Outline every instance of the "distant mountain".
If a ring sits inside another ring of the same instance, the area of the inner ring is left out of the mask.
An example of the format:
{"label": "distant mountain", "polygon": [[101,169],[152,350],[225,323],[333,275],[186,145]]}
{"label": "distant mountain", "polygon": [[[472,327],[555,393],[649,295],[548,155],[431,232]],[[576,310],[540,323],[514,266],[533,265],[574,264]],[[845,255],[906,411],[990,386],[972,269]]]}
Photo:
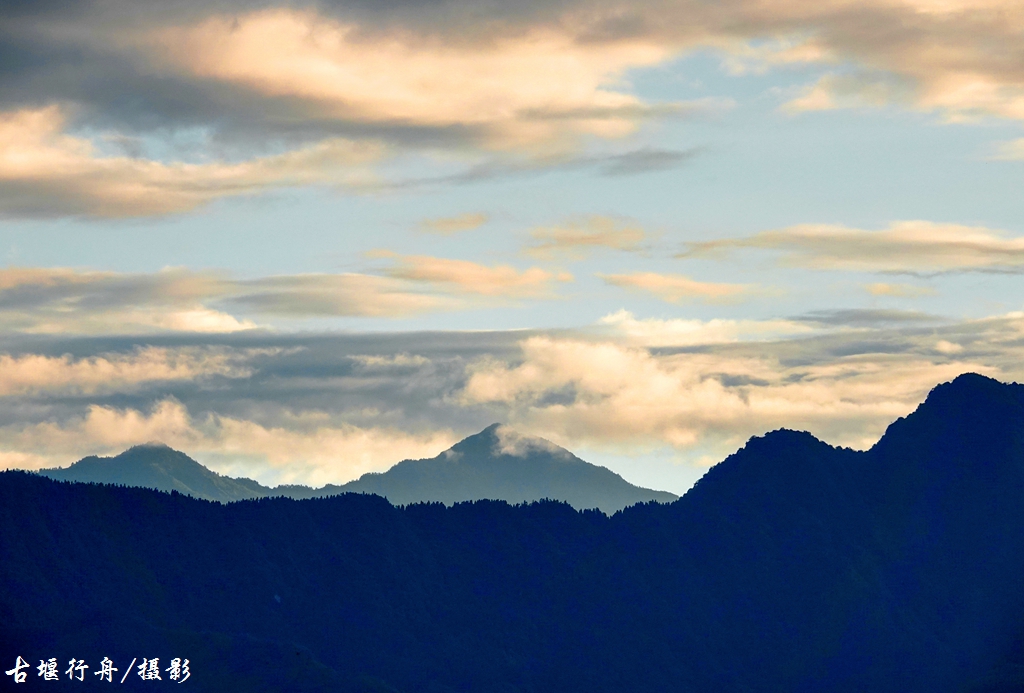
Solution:
{"label": "distant mountain", "polygon": [[549,502],[513,507],[501,502],[394,506],[373,495],[351,494],[314,500],[264,499],[223,505],[142,489],[60,483],[21,472],[0,472],[0,672],[16,660],[82,657],[93,667],[106,655],[123,669],[135,657],[190,657],[193,687],[200,691],[603,692],[830,693],[1021,693],[1024,684],[1024,388],[968,374],[934,389],[916,412],[892,424],[878,443],[866,453],[832,447],[803,432],[780,430],[755,439],[711,470],[678,502],[638,504],[612,516]]}
{"label": "distant mountain", "polygon": [[175,491],[201,499],[225,502],[273,496],[273,490],[247,478],[231,478],[215,473],[183,453],[161,444],[137,445],[114,457],[88,456],[65,468],[42,469],[37,473],[56,480],[110,484],[149,488],[166,492]]}
{"label": "distant mountain", "polygon": [[156,444],[137,446],[112,458],[89,456],[65,468],[40,470],[40,474],[57,480],[102,483],[151,488],[167,492],[175,491],[206,500],[225,502],[276,496],[303,499],[353,492],[381,495],[396,505],[434,501],[450,504],[461,501],[489,499],[518,503],[544,499],[563,500],[578,509],[597,508],[610,513],[636,503],[651,501],[671,502],[679,498],[673,494],[636,487],[608,469],[585,462],[568,451],[541,438],[525,436],[495,423],[480,433],[467,438],[433,459],[402,461],[384,473],[370,473],[343,485],[329,485],[319,488],[297,485],[266,487],[252,480],[218,475],[181,452]]}
{"label": "distant mountain", "polygon": [[402,461],[383,473],[370,473],[339,487],[341,491],[371,493],[382,496],[397,505],[428,501],[450,504],[463,500],[490,499],[519,503],[546,499],[561,500],[578,509],[597,508],[609,513],[637,503],[652,501],[667,503],[678,499],[674,494],[634,486],[609,469],[585,462],[568,451],[542,438],[526,436],[498,424],[494,424],[431,459]]}

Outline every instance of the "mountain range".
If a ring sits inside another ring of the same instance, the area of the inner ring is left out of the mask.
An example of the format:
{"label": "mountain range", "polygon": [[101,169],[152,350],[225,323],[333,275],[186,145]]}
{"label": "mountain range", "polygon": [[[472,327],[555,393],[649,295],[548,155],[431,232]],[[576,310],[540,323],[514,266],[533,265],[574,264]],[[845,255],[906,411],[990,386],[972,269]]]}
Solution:
{"label": "mountain range", "polygon": [[450,504],[468,500],[490,499],[521,503],[544,499],[563,500],[578,509],[598,508],[610,514],[630,505],[648,501],[671,502],[679,498],[674,494],[637,487],[608,469],[585,462],[563,448],[541,438],[520,434],[496,423],[462,441],[432,459],[402,461],[383,473],[368,473],[350,483],[313,488],[301,485],[264,486],[253,480],[219,475],[182,453],[160,444],[139,445],[111,458],[88,456],[65,468],[44,469],[38,473],[56,480],[101,483],[175,491],[197,498],[223,502],[279,496],[303,499],[353,492],[378,494],[397,505],[435,501]]}
{"label": "mountain range", "polygon": [[[193,688],[204,691],[597,692],[739,692],[1008,693],[1024,687],[1024,387],[967,374],[935,388],[915,412],[894,422],[870,451],[835,448],[806,433],[784,429],[753,438],[673,503],[636,504],[610,516],[551,501],[514,506],[499,501],[393,506],[375,495],[349,494],[304,500],[269,498],[222,504],[147,489],[59,482],[23,472],[0,472],[0,655],[5,661],[83,658],[94,668],[105,655],[123,669],[136,657],[189,657]],[[131,674],[126,687],[150,685]]]}

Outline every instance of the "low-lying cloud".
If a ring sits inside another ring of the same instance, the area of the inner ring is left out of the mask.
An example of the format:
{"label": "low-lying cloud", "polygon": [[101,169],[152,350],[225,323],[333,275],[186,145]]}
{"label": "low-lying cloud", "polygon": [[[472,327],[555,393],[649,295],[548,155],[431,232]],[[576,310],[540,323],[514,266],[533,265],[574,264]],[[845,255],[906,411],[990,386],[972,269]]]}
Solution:
{"label": "low-lying cloud", "polygon": [[336,483],[386,468],[405,457],[432,457],[458,439],[499,420],[523,435],[538,435],[573,450],[601,450],[641,461],[646,450],[670,448],[683,459],[721,459],[749,437],[780,427],[807,429],[830,443],[864,447],[874,442],[892,420],[911,411],[934,385],[971,370],[1006,380],[1024,380],[1024,315],[1017,313],[959,322],[906,319],[907,315],[846,316],[844,320],[707,321],[641,318],[621,311],[583,330],[361,334],[241,332],[232,334],[71,337],[67,334],[23,336],[6,333],[0,340],[0,463],[34,468],[64,464],[90,453],[111,454],[137,443],[162,440],[223,472],[260,478],[264,482]]}

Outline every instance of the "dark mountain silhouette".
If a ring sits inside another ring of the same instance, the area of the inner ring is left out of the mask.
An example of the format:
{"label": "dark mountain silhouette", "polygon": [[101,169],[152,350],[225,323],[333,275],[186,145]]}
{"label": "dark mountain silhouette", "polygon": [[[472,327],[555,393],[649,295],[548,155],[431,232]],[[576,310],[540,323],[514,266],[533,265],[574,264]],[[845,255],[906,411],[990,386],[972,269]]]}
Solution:
{"label": "dark mountain silhouette", "polygon": [[[106,655],[122,668],[134,657],[189,657],[193,689],[208,691],[591,691],[1003,693],[1024,688],[1024,389],[969,374],[934,389],[916,412],[892,424],[877,445],[865,452],[834,448],[805,433],[783,430],[752,439],[672,504],[637,504],[610,517],[552,501],[515,506],[495,501],[394,507],[377,496],[356,494],[300,501],[272,498],[223,505],[144,489],[63,483],[21,472],[0,473],[0,654],[7,669],[16,659],[82,658],[93,667]],[[132,674],[125,686],[150,685]]]}
{"label": "dark mountain silhouette", "polygon": [[219,475],[182,453],[160,444],[137,446],[113,458],[87,457],[66,468],[40,470],[40,474],[57,480],[102,483],[151,488],[167,492],[175,491],[202,499],[223,502],[279,496],[301,499],[335,495],[347,492],[372,493],[386,498],[396,505],[432,501],[450,504],[466,500],[491,499],[518,503],[544,499],[564,500],[577,509],[597,508],[611,513],[633,504],[647,501],[672,502],[677,495],[633,486],[609,469],[585,462],[568,451],[541,438],[525,436],[495,423],[480,433],[467,438],[433,459],[402,461],[384,473],[370,473],[344,485],[329,485],[319,488],[297,485],[266,487],[252,480]]}

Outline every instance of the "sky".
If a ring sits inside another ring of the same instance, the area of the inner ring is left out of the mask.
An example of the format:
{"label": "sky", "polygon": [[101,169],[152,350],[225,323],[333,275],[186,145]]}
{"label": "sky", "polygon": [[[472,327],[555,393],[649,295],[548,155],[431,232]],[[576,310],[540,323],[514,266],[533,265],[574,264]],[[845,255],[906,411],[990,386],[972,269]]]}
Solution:
{"label": "sky", "polygon": [[866,449],[940,383],[970,371],[1009,381],[1024,379],[1024,7],[1015,0],[632,0],[416,0],[285,2],[253,0],[15,0],[0,9],[0,468],[49,468],[146,442],[165,442],[221,473],[278,483],[338,484],[409,458],[428,458],[495,421],[550,440],[641,485],[680,493],[749,438],[780,427],[809,431],[831,444]]}

